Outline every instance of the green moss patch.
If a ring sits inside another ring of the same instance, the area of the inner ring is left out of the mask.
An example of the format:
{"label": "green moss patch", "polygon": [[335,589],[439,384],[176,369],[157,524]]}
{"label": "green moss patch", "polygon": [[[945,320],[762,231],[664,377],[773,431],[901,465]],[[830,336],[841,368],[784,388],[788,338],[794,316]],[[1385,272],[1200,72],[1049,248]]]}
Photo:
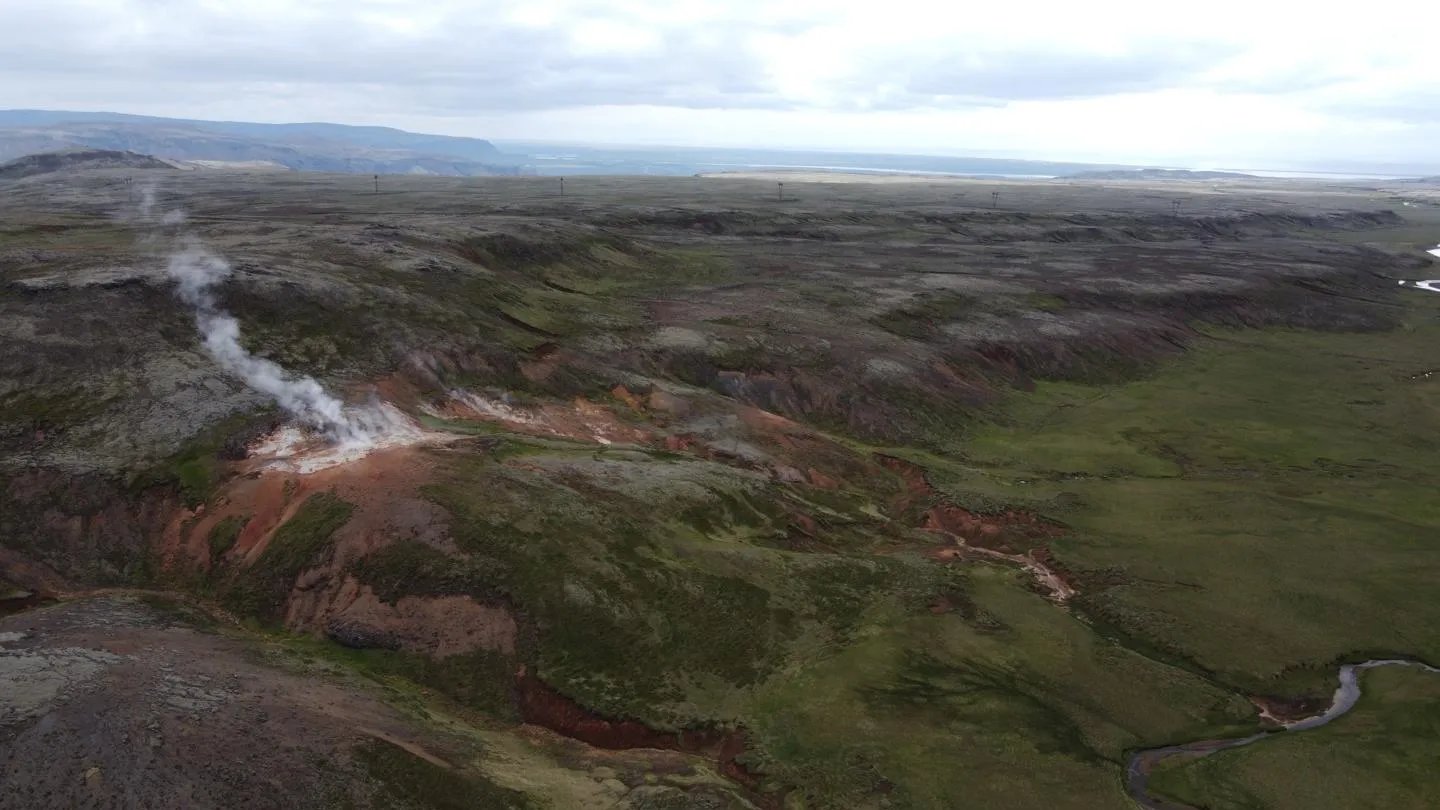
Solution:
{"label": "green moss patch", "polygon": [[521,792],[502,787],[478,774],[444,768],[384,741],[374,740],[355,747],[354,755],[369,775],[380,787],[387,808],[410,810],[540,810],[542,804]]}
{"label": "green moss patch", "polygon": [[387,546],[359,560],[352,565],[351,573],[362,583],[370,586],[381,600],[392,604],[404,596],[469,596],[480,602],[490,601],[504,595],[500,585],[503,580],[502,572],[493,564],[482,560],[452,556],[420,542],[405,540]]}
{"label": "green moss patch", "polygon": [[244,528],[250,520],[249,516],[227,516],[214,526],[208,536],[207,541],[212,569],[229,550],[233,548]]}
{"label": "green moss patch", "polygon": [[221,601],[230,609],[241,616],[258,620],[264,623],[273,623],[281,618],[288,593],[298,575],[307,568],[319,563],[322,554],[327,551],[330,537],[349,520],[354,507],[331,493],[319,493],[308,498],[291,518],[278,528],[258,560],[247,568],[236,572],[220,591]]}
{"label": "green moss patch", "polygon": [[769,590],[735,571],[713,570],[703,560],[678,557],[673,512],[649,513],[612,492],[578,492],[537,475],[521,474],[492,465],[468,465],[454,471],[454,481],[430,489],[430,495],[456,517],[455,537],[470,560],[445,563],[418,549],[401,549],[383,562],[396,582],[411,578],[429,588],[481,587],[504,591],[535,628],[539,673],[556,688],[609,715],[641,717],[660,725],[683,722],[662,707],[682,701],[684,678],[711,678],[740,687],[757,682],[779,663],[786,639],[797,630],[790,612],[774,600]]}

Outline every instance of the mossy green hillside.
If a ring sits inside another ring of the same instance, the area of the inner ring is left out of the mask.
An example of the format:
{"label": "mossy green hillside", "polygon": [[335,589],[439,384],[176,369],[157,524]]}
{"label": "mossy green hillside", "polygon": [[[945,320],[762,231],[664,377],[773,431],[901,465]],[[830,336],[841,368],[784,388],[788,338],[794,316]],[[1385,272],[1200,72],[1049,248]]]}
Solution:
{"label": "mossy green hillside", "polygon": [[224,518],[213,527],[207,538],[207,544],[212,569],[217,565],[222,557],[233,548],[245,526],[249,521],[249,517],[231,515]]}
{"label": "mossy green hillside", "polygon": [[[884,793],[894,807],[941,808],[959,793],[1000,801],[1009,779],[1028,773],[1058,773],[1053,784],[988,807],[1016,807],[1069,781],[1085,785],[1069,807],[1102,806],[1114,789],[1125,749],[1196,735],[1238,733],[1250,728],[1253,716],[1245,701],[1186,671],[1151,660],[1095,635],[1087,626],[1031,591],[1016,571],[990,566],[970,572],[877,547],[845,553],[799,553],[773,547],[767,521],[726,501],[733,492],[639,504],[604,488],[558,485],[554,476],[489,461],[460,461],[429,495],[456,515],[456,537],[465,555],[448,563],[431,550],[403,546],[365,565],[367,581],[402,592],[505,594],[534,627],[537,670],[548,683],[604,715],[639,718],[661,729],[735,723],[752,731],[751,764],[779,785],[793,785],[808,807],[858,807]],[[1003,735],[972,768],[956,766],[992,733]],[[922,707],[934,701],[951,701],[958,715],[932,714]],[[783,497],[763,490],[742,490],[751,501]],[[531,455],[525,465],[542,469],[556,459]],[[943,598],[954,610],[937,616],[930,608]]]}
{"label": "mossy green hillside", "polygon": [[524,793],[497,785],[481,774],[442,767],[387,742],[373,740],[354,747],[354,756],[365,769],[369,777],[379,785],[382,799],[380,807],[390,810],[542,810],[542,804]]}
{"label": "mossy green hillside", "polygon": [[535,626],[540,673],[548,680],[600,711],[674,724],[676,718],[655,707],[680,701],[679,683],[689,674],[714,676],[738,687],[755,682],[774,666],[795,619],[762,588],[735,573],[733,565],[708,565],[705,559],[682,559],[667,538],[672,531],[663,521],[619,497],[599,497],[557,484],[547,476],[492,463],[473,463],[456,470],[451,482],[434,487],[430,495],[457,516],[456,540],[473,561],[468,564],[477,581],[469,586],[509,595]]}

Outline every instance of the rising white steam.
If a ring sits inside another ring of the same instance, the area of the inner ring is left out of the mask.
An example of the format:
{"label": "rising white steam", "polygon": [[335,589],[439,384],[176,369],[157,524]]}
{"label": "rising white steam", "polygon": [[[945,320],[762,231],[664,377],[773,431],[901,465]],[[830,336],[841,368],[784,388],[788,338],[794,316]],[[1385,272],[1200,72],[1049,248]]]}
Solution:
{"label": "rising white steam", "polygon": [[[364,408],[347,408],[311,377],[291,373],[272,361],[252,355],[241,345],[239,322],[220,307],[215,288],[232,275],[234,269],[225,259],[205,246],[197,237],[183,230],[185,218],[179,211],[156,216],[153,186],[142,190],[141,220],[161,227],[169,239],[168,273],[177,283],[177,296],[194,311],[197,327],[209,354],[227,371],[241,378],[252,388],[267,395],[303,425],[325,435],[330,441],[347,446],[371,446],[393,433],[412,429],[393,408],[383,408],[374,403]],[[151,239],[157,242],[163,237],[159,228]]]}
{"label": "rising white steam", "polygon": [[184,247],[170,255],[167,268],[170,276],[178,282],[177,295],[195,311],[196,322],[206,349],[224,369],[240,377],[252,388],[273,398],[280,406],[301,421],[339,441],[365,441],[368,432],[346,413],[341,402],[326,392],[314,378],[292,375],[272,361],[252,355],[240,344],[240,328],[236,319],[218,308],[213,288],[232,274],[232,268],[223,258],[209,250],[192,237],[186,237]]}

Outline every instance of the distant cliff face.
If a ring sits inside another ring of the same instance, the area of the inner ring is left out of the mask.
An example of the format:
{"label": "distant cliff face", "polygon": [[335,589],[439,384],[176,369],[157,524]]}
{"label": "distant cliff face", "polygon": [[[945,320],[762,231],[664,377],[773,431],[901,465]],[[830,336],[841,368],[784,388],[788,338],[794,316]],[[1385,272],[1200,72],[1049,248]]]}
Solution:
{"label": "distant cliff face", "polygon": [[237,122],[207,122],[87,113],[0,111],[0,160],[67,149],[80,149],[135,152],[173,160],[242,162],[265,161],[296,170],[348,173],[400,174],[413,173],[466,176],[520,173],[517,159],[500,152],[486,140],[426,135],[379,127],[353,127],[335,124],[261,124]]}
{"label": "distant cliff face", "polygon": [[175,169],[175,165],[151,156],[121,150],[72,149],[25,156],[0,165],[0,180],[10,180],[68,170],[111,168],[157,169]]}

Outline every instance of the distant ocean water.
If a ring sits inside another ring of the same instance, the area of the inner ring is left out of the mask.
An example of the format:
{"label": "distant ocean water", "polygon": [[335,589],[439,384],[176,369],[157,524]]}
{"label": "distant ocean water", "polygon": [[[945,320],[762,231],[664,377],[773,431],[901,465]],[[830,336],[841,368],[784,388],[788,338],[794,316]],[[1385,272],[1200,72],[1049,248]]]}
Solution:
{"label": "distant ocean water", "polygon": [[991,177],[1011,179],[1051,179],[1061,175],[1055,174],[1014,173],[978,170],[974,171],[953,171],[917,168],[913,169],[844,164],[828,165],[823,164],[723,162],[662,162],[632,163],[621,161],[592,161],[577,155],[530,155],[539,174],[546,175],[570,173],[621,173],[663,175],[684,175],[752,170],[813,171],[871,174],[960,177]]}
{"label": "distant ocean water", "polygon": [[1268,178],[1283,179],[1311,179],[1345,181],[1376,180],[1403,180],[1412,179],[1417,175],[1396,175],[1309,171],[1270,170],[1265,169],[1220,169],[1219,171],[1231,171]]}
{"label": "distant ocean water", "polygon": [[[813,171],[895,175],[1024,179],[1053,179],[1089,171],[1139,169],[1143,166],[997,158],[781,150],[595,146],[509,142],[499,142],[499,147],[525,156],[528,169],[539,175],[664,175],[675,176],[734,171]],[[1269,178],[1327,180],[1337,182],[1405,180],[1421,175],[1316,170],[1172,165],[1166,169],[1234,172]]]}
{"label": "distant ocean water", "polygon": [[777,164],[725,163],[700,163],[695,166],[721,171],[734,171],[747,169],[766,170],[821,171],[860,173],[913,175],[927,175],[961,177],[999,177],[1017,179],[1048,179],[1060,176],[1053,174],[1022,174],[979,171],[962,172],[924,169],[907,169],[850,165]]}

